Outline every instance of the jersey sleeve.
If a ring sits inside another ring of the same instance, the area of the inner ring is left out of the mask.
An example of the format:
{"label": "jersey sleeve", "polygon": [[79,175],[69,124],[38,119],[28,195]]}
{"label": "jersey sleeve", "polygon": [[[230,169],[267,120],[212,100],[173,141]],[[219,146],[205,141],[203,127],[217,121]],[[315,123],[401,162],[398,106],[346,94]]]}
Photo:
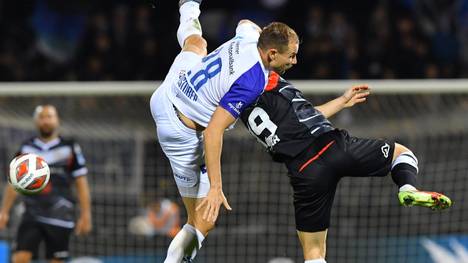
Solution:
{"label": "jersey sleeve", "polygon": [[238,25],[236,29],[236,37],[241,37],[245,39],[250,40],[258,41],[260,34],[255,26],[250,23],[243,23],[239,25]]}
{"label": "jersey sleeve", "polygon": [[72,166],[72,170],[71,173],[73,177],[77,177],[85,175],[89,172],[86,166],[86,162],[80,146],[75,141],[72,146],[73,152],[74,161]]}
{"label": "jersey sleeve", "polygon": [[244,110],[247,107],[253,103],[262,93],[264,89],[265,83],[265,79],[263,71],[258,61],[251,69],[250,69],[239,77],[232,85],[230,89],[222,98],[219,105],[228,111],[233,117],[237,119]]}

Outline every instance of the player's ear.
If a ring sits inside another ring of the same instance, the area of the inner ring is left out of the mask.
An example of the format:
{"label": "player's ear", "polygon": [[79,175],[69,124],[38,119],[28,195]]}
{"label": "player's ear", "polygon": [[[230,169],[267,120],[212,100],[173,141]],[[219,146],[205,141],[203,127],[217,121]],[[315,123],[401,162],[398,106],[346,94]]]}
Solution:
{"label": "player's ear", "polygon": [[269,49],[267,55],[268,53],[268,57],[269,61],[273,61],[277,59],[276,58],[278,55],[278,50],[273,48],[271,49]]}

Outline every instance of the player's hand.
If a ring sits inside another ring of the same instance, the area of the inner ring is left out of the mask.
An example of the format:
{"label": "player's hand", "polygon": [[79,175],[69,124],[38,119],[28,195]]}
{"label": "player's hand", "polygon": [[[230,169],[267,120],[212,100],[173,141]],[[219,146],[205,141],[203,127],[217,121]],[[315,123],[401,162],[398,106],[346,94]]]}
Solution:
{"label": "player's hand", "polygon": [[76,235],[80,236],[88,234],[91,230],[92,229],[91,216],[89,213],[83,213],[85,214],[81,214],[76,224],[76,226],[75,231]]}
{"label": "player's hand", "polygon": [[203,219],[212,223],[215,223],[219,214],[219,210],[221,205],[225,205],[223,206],[228,210],[232,210],[222,190],[222,189],[212,187],[208,193],[208,194],[196,208],[196,211],[199,211],[205,205],[205,209],[203,215]]}
{"label": "player's hand", "polygon": [[356,104],[366,101],[366,99],[370,94],[370,88],[365,84],[363,85],[357,85],[352,87],[345,91],[343,95],[341,96],[345,99],[345,103],[344,107],[351,107],[355,105]]}
{"label": "player's hand", "polygon": [[9,213],[4,212],[0,212],[0,230],[1,230],[5,229],[8,223],[9,219]]}

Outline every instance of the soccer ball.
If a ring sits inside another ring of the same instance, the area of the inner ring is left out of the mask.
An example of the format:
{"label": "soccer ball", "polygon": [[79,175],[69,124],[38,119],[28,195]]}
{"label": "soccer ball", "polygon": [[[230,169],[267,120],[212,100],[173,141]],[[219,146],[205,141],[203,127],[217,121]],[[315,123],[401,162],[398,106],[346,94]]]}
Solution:
{"label": "soccer ball", "polygon": [[11,161],[10,166],[10,170],[8,178],[9,182],[17,192],[24,194],[35,194],[41,192],[45,188],[49,181],[50,177],[50,172],[48,164],[40,157],[35,154],[30,153],[17,156]]}

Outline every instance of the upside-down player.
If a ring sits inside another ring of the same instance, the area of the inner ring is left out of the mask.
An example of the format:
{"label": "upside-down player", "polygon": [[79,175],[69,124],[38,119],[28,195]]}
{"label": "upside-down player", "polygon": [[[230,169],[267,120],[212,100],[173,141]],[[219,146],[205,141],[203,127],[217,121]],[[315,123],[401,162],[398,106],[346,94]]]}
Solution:
{"label": "upside-down player", "polygon": [[214,226],[221,205],[231,209],[222,191],[220,156],[222,149],[222,140],[225,129],[232,125],[246,107],[255,101],[265,88],[270,70],[283,72],[295,64],[299,43],[296,33],[284,23],[272,23],[262,30],[255,24],[247,20],[240,21],[236,29],[235,37],[219,47],[207,56],[207,43],[202,37],[201,27],[198,18],[200,14],[200,0],[181,0],[179,4],[180,20],[177,36],[182,51],[175,59],[162,85],[156,90],[151,99],[151,112],[156,124],[158,140],[171,165],[174,177],[188,214],[187,223],[171,242],[167,252],[166,263],[186,261],[191,261],[195,256],[205,237]]}
{"label": "upside-down player", "polygon": [[350,135],[345,130],[335,129],[327,119],[342,109],[365,101],[370,92],[366,85],[352,87],[338,98],[320,106],[315,107],[290,83],[272,73],[265,92],[256,103],[246,109],[241,115],[242,120],[249,130],[269,151],[274,160],[285,164],[289,172],[290,180],[294,193],[294,200],[296,228],[303,250],[305,263],[325,263],[327,229],[330,224],[331,209],[337,185],[341,177],[383,177],[390,173],[394,182],[400,187],[398,195],[401,206],[422,206],[438,209],[448,208],[452,204],[449,198],[439,193],[416,190],[418,163],[416,156],[405,146],[388,140],[357,138]]}

